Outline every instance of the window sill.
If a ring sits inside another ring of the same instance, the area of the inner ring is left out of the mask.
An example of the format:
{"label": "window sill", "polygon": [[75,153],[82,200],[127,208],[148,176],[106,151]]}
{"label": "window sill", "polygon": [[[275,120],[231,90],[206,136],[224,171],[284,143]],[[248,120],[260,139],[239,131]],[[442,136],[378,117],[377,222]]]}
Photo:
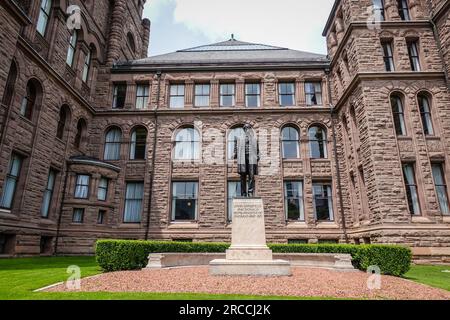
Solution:
{"label": "window sill", "polygon": [[141,227],[141,223],[128,223],[122,222],[118,227],[123,229],[130,228],[139,228]]}
{"label": "window sill", "polygon": [[303,159],[299,158],[286,158],[282,160],[284,161],[283,162],[289,163],[290,162],[295,162],[293,163],[299,162],[303,162]]}
{"label": "window sill", "polygon": [[199,227],[198,222],[194,221],[190,222],[182,222],[172,221],[168,227],[170,229],[199,229]]}
{"label": "window sill", "polygon": [[51,220],[48,218],[40,217],[39,223],[41,224],[50,225],[55,225],[56,223],[55,221]]}
{"label": "window sill", "polygon": [[412,216],[411,222],[414,223],[433,223],[429,218],[421,216]]}
{"label": "window sill", "polygon": [[308,228],[308,227],[305,221],[288,221],[287,224],[287,228],[293,228],[291,229],[298,228]]}
{"label": "window sill", "polygon": [[339,228],[335,221],[317,221],[317,225],[316,223],[317,228]]}
{"label": "window sill", "polygon": [[444,216],[443,217],[443,222],[446,223],[450,223],[450,216],[448,215]]}
{"label": "window sill", "polygon": [[426,140],[430,140],[439,141],[441,140],[440,136],[432,135],[427,135],[425,136]]}
{"label": "window sill", "polygon": [[397,140],[401,140],[410,141],[412,140],[412,137],[408,136],[397,136]]}
{"label": "window sill", "polygon": [[11,210],[5,209],[0,209],[0,218],[15,220],[19,220],[19,217],[11,212]]}

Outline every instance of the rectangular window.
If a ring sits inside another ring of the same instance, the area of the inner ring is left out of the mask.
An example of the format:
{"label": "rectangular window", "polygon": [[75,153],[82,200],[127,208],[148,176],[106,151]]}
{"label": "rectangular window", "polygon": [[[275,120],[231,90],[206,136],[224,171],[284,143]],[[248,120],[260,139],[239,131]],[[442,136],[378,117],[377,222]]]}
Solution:
{"label": "rectangular window", "polygon": [[258,107],[260,106],[261,98],[261,91],[260,84],[258,83],[247,83],[249,84],[245,84],[246,107]]}
{"label": "rectangular window", "polygon": [[106,215],[106,210],[99,210],[97,220],[97,224],[104,224]]}
{"label": "rectangular window", "polygon": [[227,201],[228,199],[228,221],[232,221],[233,205],[233,198],[240,196],[241,196],[241,183],[238,181],[229,181],[228,184]]}
{"label": "rectangular window", "polygon": [[43,201],[41,209],[41,216],[46,219],[49,215],[49,211],[50,211],[53,194],[57,173],[54,169],[50,169],[47,182],[45,191],[44,192]]}
{"label": "rectangular window", "polygon": [[184,108],[185,98],[185,86],[183,85],[171,85],[170,88],[170,108]]}
{"label": "rectangular window", "polygon": [[315,216],[318,221],[334,221],[333,207],[332,192],[332,188],[330,184],[317,183],[313,183],[313,202],[314,212]]}
{"label": "rectangular window", "polygon": [[84,217],[84,212],[85,210],[81,208],[75,208],[73,211],[72,222],[75,223],[83,223]]}
{"label": "rectangular window", "polygon": [[418,215],[421,213],[420,208],[419,200],[418,196],[416,180],[414,166],[413,164],[403,164],[403,172],[408,203],[409,210],[412,215]]}
{"label": "rectangular window", "polygon": [[87,83],[89,76],[90,67],[91,61],[91,50],[89,49],[85,57],[83,65],[82,81],[85,83]]}
{"label": "rectangular window", "polygon": [[304,215],[303,192],[303,182],[299,181],[286,181],[284,184],[284,192],[285,212],[287,220],[295,220],[304,221],[305,219]]}
{"label": "rectangular window", "polygon": [[394,62],[393,57],[392,44],[391,42],[384,42],[382,43],[383,51],[383,57],[386,71],[393,72],[391,71],[395,71]]}
{"label": "rectangular window", "polygon": [[98,200],[102,201],[106,201],[107,200],[108,188],[109,181],[107,178],[103,177],[99,180],[98,193]]}
{"label": "rectangular window", "polygon": [[147,85],[137,85],[136,98],[136,109],[147,109],[148,105],[149,95],[149,86]]}
{"label": "rectangular window", "polygon": [[432,171],[434,179],[436,191],[440,207],[441,213],[445,215],[449,215],[450,213],[448,194],[447,186],[445,177],[444,168],[441,163],[432,164]]}
{"label": "rectangular window", "polygon": [[407,45],[411,68],[412,71],[421,71],[420,64],[419,54],[417,41],[408,41]]}
{"label": "rectangular window", "polygon": [[75,190],[75,194],[74,197],[78,199],[88,199],[89,195],[89,190],[90,176],[88,175],[77,175],[76,180]]}
{"label": "rectangular window", "polygon": [[123,109],[125,105],[126,96],[127,88],[126,84],[115,84],[114,86],[113,105],[113,109]]}
{"label": "rectangular window", "polygon": [[323,105],[322,104],[322,86],[321,82],[306,82],[305,85],[306,102],[307,106]]}
{"label": "rectangular window", "polygon": [[66,63],[71,67],[73,66],[75,51],[76,51],[77,39],[77,32],[78,31],[74,30],[71,35],[69,41],[69,46],[67,54]]}
{"label": "rectangular window", "polygon": [[410,19],[409,8],[408,4],[408,0],[397,0],[398,11],[400,16],[401,20],[405,21],[409,21]]}
{"label": "rectangular window", "polygon": [[41,0],[41,2],[38,19],[36,28],[38,33],[42,35],[43,36],[45,36],[46,31],[48,23],[50,17],[50,13],[52,4],[52,0]]}
{"label": "rectangular window", "polygon": [[172,221],[183,221],[196,220],[197,214],[197,206],[198,182],[173,182],[172,187]]}
{"label": "rectangular window", "polygon": [[279,102],[281,106],[295,106],[295,83],[279,83]]}
{"label": "rectangular window", "polygon": [[210,104],[210,85],[208,84],[198,84],[196,85],[195,86],[195,92],[194,105],[197,107],[208,107]]}
{"label": "rectangular window", "polygon": [[378,21],[384,21],[385,19],[384,1],[382,0],[373,0],[373,12],[375,16],[375,20]]}
{"label": "rectangular window", "polygon": [[5,181],[3,187],[3,191],[2,196],[0,200],[0,208],[11,209],[13,205],[13,202],[19,178],[23,159],[18,155],[13,153],[10,161],[8,170]]}
{"label": "rectangular window", "polygon": [[221,84],[220,87],[220,106],[223,107],[231,107],[235,106],[235,85],[233,84]]}
{"label": "rectangular window", "polygon": [[144,192],[144,182],[129,182],[126,186],[125,206],[124,219],[124,223],[137,223],[141,222],[141,217],[142,207]]}

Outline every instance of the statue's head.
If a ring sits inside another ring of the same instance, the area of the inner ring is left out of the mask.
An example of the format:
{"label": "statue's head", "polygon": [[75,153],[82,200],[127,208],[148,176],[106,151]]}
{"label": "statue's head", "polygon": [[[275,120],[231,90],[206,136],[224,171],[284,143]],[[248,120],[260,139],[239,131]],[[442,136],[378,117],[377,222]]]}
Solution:
{"label": "statue's head", "polygon": [[251,125],[247,123],[247,125],[246,123],[243,127],[243,130],[246,132],[248,132],[252,129]]}

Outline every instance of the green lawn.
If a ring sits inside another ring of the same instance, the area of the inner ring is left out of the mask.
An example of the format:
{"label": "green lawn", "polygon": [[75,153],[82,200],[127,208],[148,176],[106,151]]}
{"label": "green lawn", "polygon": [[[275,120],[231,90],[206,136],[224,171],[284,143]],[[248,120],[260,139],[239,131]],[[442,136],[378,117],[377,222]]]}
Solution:
{"label": "green lawn", "polygon": [[217,299],[221,300],[256,299],[317,299],[322,299],[320,298],[267,297],[235,295],[184,294],[148,293],[107,293],[103,292],[95,293],[52,293],[34,292],[32,291],[58,282],[66,281],[69,275],[66,272],[68,266],[75,265],[81,267],[81,277],[91,276],[101,272],[96,262],[94,257],[51,257],[49,258],[30,258],[8,259],[0,259],[0,300],[69,300],[73,299],[86,300],[92,300],[99,299],[104,300],[123,299],[142,300],[140,299],[153,300],[212,300]]}
{"label": "green lawn", "polygon": [[419,265],[411,266],[411,270],[405,275],[405,278],[435,287],[444,289],[450,292],[450,273],[442,271],[446,270],[450,271],[450,266],[443,266],[435,265],[431,266]]}
{"label": "green lawn", "polygon": [[[231,295],[187,294],[143,293],[107,293],[103,292],[93,293],[51,293],[36,292],[32,291],[62,281],[66,281],[69,276],[66,272],[68,266],[75,265],[80,266],[82,277],[92,276],[101,272],[94,257],[51,257],[49,258],[31,258],[9,259],[0,259],[0,300],[18,300],[22,299],[45,300],[68,300],[72,299],[89,300],[99,299],[103,300],[120,299],[131,299],[138,300],[143,299],[152,300],[177,300],[181,299],[206,300],[222,299],[227,300],[250,299],[324,299],[311,297],[271,297]],[[411,270],[405,277],[414,281],[445,289],[450,291],[450,273],[444,273],[443,270],[449,270],[450,266],[412,266]]]}

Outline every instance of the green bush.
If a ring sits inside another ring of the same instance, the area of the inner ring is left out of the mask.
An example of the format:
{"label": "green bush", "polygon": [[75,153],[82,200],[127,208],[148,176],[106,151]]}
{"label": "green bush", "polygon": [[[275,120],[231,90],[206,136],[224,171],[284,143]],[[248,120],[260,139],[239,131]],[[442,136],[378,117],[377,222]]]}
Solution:
{"label": "green bush", "polygon": [[[151,253],[172,253],[176,252],[195,253],[218,253],[225,252],[230,245],[226,243],[173,242],[171,241],[144,241],[122,240],[98,240],[96,246],[96,255],[97,261],[103,270],[107,271],[130,270],[140,269],[146,266],[148,261],[148,255]],[[378,266],[383,274],[397,276],[401,276],[409,270],[412,256],[409,248],[391,245],[358,245],[336,244],[268,244],[274,253],[336,253],[351,254],[354,267],[364,271],[371,266]]]}

